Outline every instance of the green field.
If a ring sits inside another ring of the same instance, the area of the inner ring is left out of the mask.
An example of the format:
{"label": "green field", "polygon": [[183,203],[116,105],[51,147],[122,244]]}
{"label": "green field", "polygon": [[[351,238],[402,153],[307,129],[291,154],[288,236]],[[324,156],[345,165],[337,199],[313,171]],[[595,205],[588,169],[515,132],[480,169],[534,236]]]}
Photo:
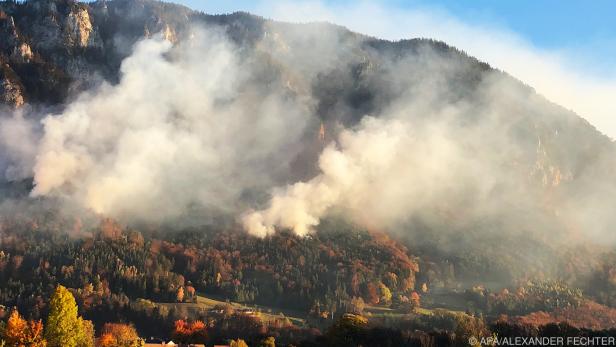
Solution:
{"label": "green field", "polygon": [[[155,306],[164,307],[168,309],[174,308],[176,310],[185,313],[187,318],[194,319],[207,315],[213,309],[217,306],[230,305],[235,311],[244,310],[250,310],[257,316],[267,323],[288,319],[292,323],[297,327],[307,327],[307,312],[304,312],[259,305],[249,304],[244,304],[228,301],[223,298],[212,295],[205,296],[202,292],[196,295],[196,302],[178,303],[153,303]],[[381,306],[374,306],[367,305],[363,313],[367,317],[382,318],[386,316],[392,318],[398,318],[402,319],[412,314],[405,313],[399,310]],[[432,315],[437,308],[417,308],[413,314],[428,315]],[[454,311],[444,309],[455,314],[465,314],[461,311]]]}
{"label": "green field", "polygon": [[295,326],[304,326],[306,322],[305,317],[305,313],[290,310],[271,307],[266,307],[258,305],[247,305],[234,302],[226,301],[210,296],[207,297],[202,294],[196,295],[196,302],[184,303],[157,303],[155,304],[162,307],[173,308],[187,312],[189,318],[200,317],[218,305],[224,305],[229,304],[236,310],[251,310],[262,319],[267,322],[271,322],[279,320],[289,319]]}

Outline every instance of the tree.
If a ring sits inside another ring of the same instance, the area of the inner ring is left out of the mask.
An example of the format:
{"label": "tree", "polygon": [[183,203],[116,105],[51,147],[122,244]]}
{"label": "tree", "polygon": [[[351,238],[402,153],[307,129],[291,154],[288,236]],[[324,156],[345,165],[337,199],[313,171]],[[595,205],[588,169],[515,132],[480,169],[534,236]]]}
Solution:
{"label": "tree", "polygon": [[26,337],[27,323],[24,319],[21,318],[16,308],[12,310],[8,320],[4,331],[3,338],[8,346],[17,346],[24,345]]}
{"label": "tree", "polygon": [[366,284],[365,291],[365,296],[370,304],[375,305],[379,303],[380,299],[380,298],[377,292],[377,288],[376,285],[372,282]]}
{"label": "tree", "polygon": [[358,346],[366,333],[368,326],[368,321],[364,316],[346,313],[331,326],[329,328],[325,335],[328,341],[330,346]]}
{"label": "tree", "polygon": [[361,297],[353,297],[349,303],[347,308],[348,312],[360,315],[364,313],[363,312],[365,308],[365,303]]}
{"label": "tree", "polygon": [[416,292],[415,291],[411,293],[411,295],[410,302],[413,308],[419,308],[420,306],[420,295]]}
{"label": "tree", "polygon": [[184,298],[184,290],[182,286],[180,286],[177,291],[176,298],[178,302],[183,302]]}
{"label": "tree", "polygon": [[6,346],[15,346],[42,347],[46,347],[46,342],[42,336],[43,326],[41,321],[33,321],[27,322],[21,317],[15,308],[11,313],[3,333],[2,338],[6,344]]}
{"label": "tree", "polygon": [[98,340],[98,346],[101,347],[112,347],[116,346],[117,342],[117,341],[114,336],[110,333],[102,333]]}
{"label": "tree", "polygon": [[91,322],[84,320],[78,316],[78,311],[74,296],[64,287],[59,284],[51,298],[49,306],[49,313],[45,329],[45,337],[49,347],[84,347],[93,346],[93,327]]}
{"label": "tree", "polygon": [[392,296],[392,294],[390,290],[386,285],[381,282],[380,281],[378,285],[379,289],[379,302],[385,305],[391,304]]}
{"label": "tree", "polygon": [[28,326],[28,333],[26,341],[26,345],[30,347],[47,347],[47,342],[43,336],[43,324],[41,320],[36,321],[29,321]]}
{"label": "tree", "polygon": [[239,339],[235,340],[231,340],[230,343],[230,347],[248,347],[247,343],[243,340],[242,339]]}
{"label": "tree", "polygon": [[[490,332],[486,326],[484,319],[461,314],[456,317],[455,339],[456,345],[461,346],[469,346],[469,338],[473,337],[476,339],[473,341],[480,341],[482,337],[491,337]],[[477,342],[471,346],[474,347],[479,347],[482,345],[478,342]]]}
{"label": "tree", "polygon": [[144,341],[139,336],[136,330],[132,325],[116,323],[106,323],[103,327],[101,336],[99,339],[99,345],[102,347],[139,347],[143,345]]}
{"label": "tree", "polygon": [[186,291],[188,295],[189,299],[195,302],[196,302],[196,298],[195,295],[196,291],[194,287],[190,285],[186,287]]}
{"label": "tree", "polygon": [[95,333],[94,326],[92,321],[82,319],[80,316],[78,319],[78,326],[79,328],[77,338],[77,347],[94,347],[95,343],[95,337],[94,339]]}
{"label": "tree", "polygon": [[261,347],[276,347],[275,338],[271,336],[260,341],[260,342],[258,346]]}
{"label": "tree", "polygon": [[173,339],[178,342],[185,343],[201,343],[205,341],[207,337],[207,333],[205,324],[201,321],[198,320],[192,323],[189,323],[183,320],[177,320],[175,323],[175,328],[172,334]]}

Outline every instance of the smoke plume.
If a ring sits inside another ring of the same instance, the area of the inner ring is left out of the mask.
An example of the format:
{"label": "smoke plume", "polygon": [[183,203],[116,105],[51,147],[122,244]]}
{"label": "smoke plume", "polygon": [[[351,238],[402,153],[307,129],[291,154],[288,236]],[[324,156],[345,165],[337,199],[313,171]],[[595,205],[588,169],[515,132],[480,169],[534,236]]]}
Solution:
{"label": "smoke plume", "polygon": [[[159,37],[142,41],[135,46],[133,54],[124,61],[121,68],[121,81],[116,85],[105,84],[93,91],[84,93],[60,114],[49,115],[42,121],[44,134],[37,149],[33,166],[34,182],[33,197],[50,196],[76,203],[97,213],[129,221],[159,221],[180,217],[192,208],[228,211],[235,209],[240,196],[247,190],[268,185],[281,172],[285,172],[308,118],[307,109],[294,100],[295,96],[272,76],[266,81],[259,73],[266,68],[251,52],[241,51],[216,29],[195,29],[190,32],[189,37],[176,47]],[[31,147],[21,151],[31,152]]]}
{"label": "smoke plume", "polygon": [[32,176],[32,169],[38,145],[39,132],[37,123],[31,120],[28,113],[21,110],[3,116],[0,113],[0,150],[0,168],[4,168],[4,178],[10,181],[20,180]]}

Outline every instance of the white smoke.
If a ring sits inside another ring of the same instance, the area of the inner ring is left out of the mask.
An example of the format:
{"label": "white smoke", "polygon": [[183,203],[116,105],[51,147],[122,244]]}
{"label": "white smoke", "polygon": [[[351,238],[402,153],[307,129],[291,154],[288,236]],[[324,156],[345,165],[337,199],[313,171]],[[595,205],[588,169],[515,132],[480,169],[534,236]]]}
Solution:
{"label": "white smoke", "polygon": [[[422,102],[402,102],[380,117],[365,117],[357,127],[343,130],[335,143],[328,145],[321,154],[319,160],[320,174],[306,182],[300,182],[274,190],[268,206],[265,210],[247,212],[242,218],[244,228],[251,234],[261,237],[274,233],[277,228],[290,229],[299,235],[310,234],[323,217],[333,212],[342,214],[355,223],[368,227],[389,228],[426,211],[434,212],[466,214],[468,219],[479,214],[487,215],[502,208],[502,201],[515,196],[518,202],[525,192],[506,192],[507,196],[494,196],[495,187],[509,184],[520,172],[508,168],[503,160],[519,154],[506,137],[501,137],[508,125],[497,125],[498,121],[484,113],[485,123],[460,127],[459,122],[465,115],[466,108],[460,105],[440,110],[435,108],[427,110]],[[430,111],[427,120],[422,121],[415,114]]]}
{"label": "white smoke", "polygon": [[43,120],[44,134],[36,156],[33,196],[55,196],[74,202],[98,213],[131,221],[156,221],[179,217],[193,206],[223,210],[233,209],[244,190],[267,185],[277,172],[287,170],[286,166],[293,157],[293,146],[300,136],[308,119],[307,110],[295,102],[289,91],[271,82],[268,89],[261,87],[257,74],[260,67],[250,54],[243,53],[216,30],[193,29],[191,38],[173,49],[171,44],[161,38],[148,39],[137,44],[132,55],[122,63],[121,80],[117,85],[105,85],[81,96],[58,115],[50,115]]}
{"label": "white smoke", "polygon": [[[593,213],[577,205],[582,198],[597,197],[598,192],[612,192],[614,188],[609,182],[586,184],[575,200],[571,199],[569,182],[575,179],[582,183],[585,172],[575,172],[582,165],[597,165],[594,161],[586,161],[585,147],[562,140],[554,129],[575,129],[581,141],[592,128],[581,120],[544,100],[506,76],[497,72],[485,73],[473,97],[450,102],[457,90],[449,87],[450,78],[459,74],[461,67],[426,50],[415,60],[386,61],[383,65],[391,67],[384,78],[398,89],[399,96],[376,117],[364,117],[356,127],[342,130],[334,142],[325,148],[319,158],[320,174],[309,180],[274,189],[269,203],[264,209],[248,211],[241,217],[244,228],[251,234],[262,237],[283,229],[290,229],[300,236],[311,233],[324,217],[335,214],[363,226],[408,234],[403,225],[415,217],[437,219],[441,232],[456,228],[473,227],[495,221],[502,227],[497,231],[503,234],[528,233],[551,239],[573,225],[580,225],[586,235],[602,235],[601,240],[607,240],[605,228],[611,224],[611,218],[605,218],[612,210],[603,193],[600,198],[592,201]],[[569,159],[558,162],[561,152]],[[611,145],[607,139],[604,144],[607,151]],[[596,225],[586,222],[600,218]]]}
{"label": "white smoke", "polygon": [[[248,214],[242,219],[246,230],[252,234],[261,237],[275,232],[274,226],[291,229],[298,235],[306,235],[333,206],[342,205],[347,209],[369,214],[373,222],[379,214],[397,214],[393,199],[404,199],[403,195],[410,194],[407,188],[412,189],[419,183],[416,177],[406,176],[412,173],[412,167],[417,164],[424,165],[429,163],[412,162],[425,159],[421,150],[428,144],[415,141],[411,127],[401,122],[380,120],[373,118],[365,118],[357,131],[344,130],[340,135],[340,145],[331,144],[322,153],[319,160],[321,174],[307,182],[298,182],[282,190],[275,192],[268,209]],[[412,152],[402,150],[406,147],[413,148]],[[433,174],[439,175],[436,167]],[[407,203],[415,203],[411,199]]]}
{"label": "white smoke", "polygon": [[4,178],[10,181],[20,180],[26,178],[31,177],[34,160],[37,151],[39,135],[37,131],[37,124],[30,119],[24,114],[23,110],[20,110],[0,116],[0,149],[0,166],[4,171]]}

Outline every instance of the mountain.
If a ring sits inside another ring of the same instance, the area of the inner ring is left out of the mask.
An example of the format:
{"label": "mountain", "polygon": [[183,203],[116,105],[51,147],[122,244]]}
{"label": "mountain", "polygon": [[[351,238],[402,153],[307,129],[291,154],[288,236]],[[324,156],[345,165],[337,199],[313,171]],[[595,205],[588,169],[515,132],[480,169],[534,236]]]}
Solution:
{"label": "mountain", "polygon": [[[0,170],[0,279],[0,304],[15,305],[37,319],[46,311],[45,299],[57,283],[73,288],[81,307],[99,328],[106,320],[135,320],[139,331],[155,335],[159,324],[169,329],[174,318],[212,318],[224,328],[211,338],[219,342],[240,330],[242,314],[204,313],[203,293],[241,305],[259,304],[317,317],[297,330],[273,329],[288,341],[315,335],[311,325],[321,328],[347,308],[366,305],[374,320],[401,330],[456,329],[447,325],[460,319],[455,310],[482,313],[492,319],[501,314],[523,317],[512,322],[551,322],[560,317],[582,317],[597,306],[605,314],[592,328],[609,328],[615,299],[613,242],[616,148],[613,142],[581,117],[536,93],[531,87],[446,43],[421,37],[393,42],[358,34],[330,23],[290,24],[243,13],[208,15],[174,4],[148,0],[75,1],[71,0],[0,1]],[[405,312],[419,295],[429,314]],[[180,290],[190,292],[191,303],[172,304]],[[250,327],[255,337],[264,326]],[[331,330],[323,338],[337,338]]]}

